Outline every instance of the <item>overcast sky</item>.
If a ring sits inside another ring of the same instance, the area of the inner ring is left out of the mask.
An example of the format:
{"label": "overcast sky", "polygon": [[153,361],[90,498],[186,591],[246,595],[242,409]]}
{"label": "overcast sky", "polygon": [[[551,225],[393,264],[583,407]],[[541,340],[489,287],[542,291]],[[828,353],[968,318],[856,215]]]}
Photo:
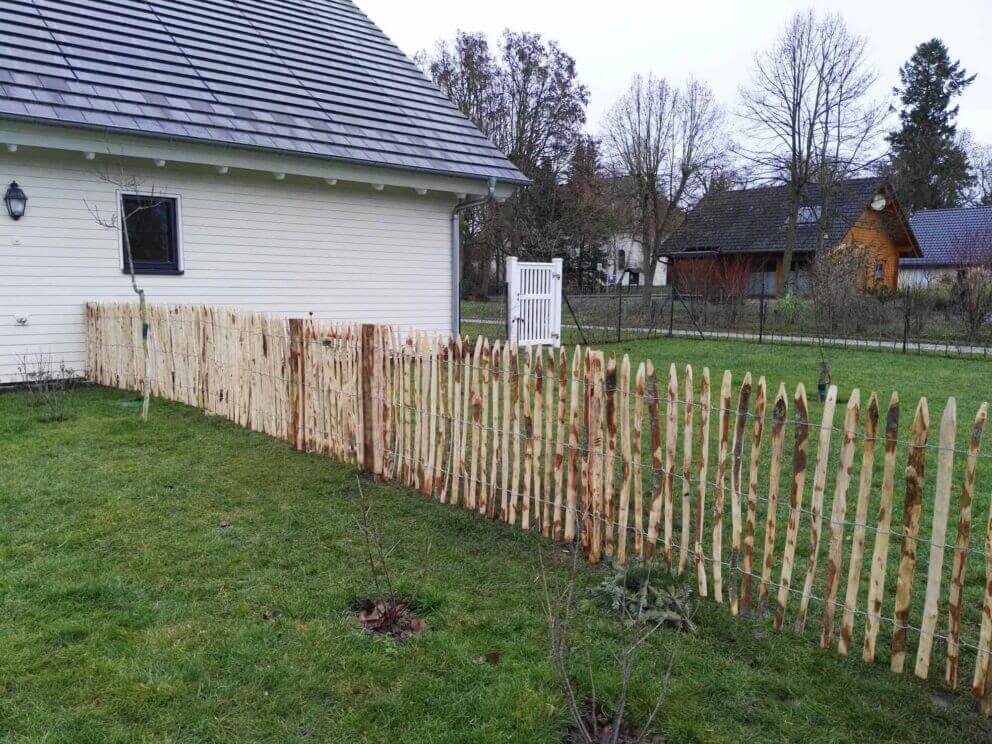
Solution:
{"label": "overcast sky", "polygon": [[[596,2],[568,0],[419,0],[355,0],[409,56],[443,38],[451,38],[457,30],[482,31],[494,38],[505,28],[538,32],[556,41],[576,59],[580,78],[592,92],[588,116],[590,132],[596,133],[604,111],[624,89],[632,73],[653,71],[677,82],[691,75],[708,81],[725,107],[734,110],[739,85],[746,81],[754,53],[768,45],[792,12],[810,7],[810,3],[775,0],[614,0]],[[936,35],[944,40],[954,58],[979,77],[960,99],[959,127],[970,129],[979,141],[992,143],[992,0],[904,0],[900,3],[860,0],[827,0],[815,3],[816,9],[840,11],[855,32],[869,36],[868,53],[880,76],[876,95],[887,98],[898,79],[898,67],[912,54],[915,45]]]}

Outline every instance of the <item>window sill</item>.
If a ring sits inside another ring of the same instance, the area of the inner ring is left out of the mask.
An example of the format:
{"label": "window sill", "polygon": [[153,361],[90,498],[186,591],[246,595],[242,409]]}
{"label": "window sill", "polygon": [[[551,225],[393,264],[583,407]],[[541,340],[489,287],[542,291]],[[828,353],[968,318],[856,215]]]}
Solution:
{"label": "window sill", "polygon": [[[183,270],[166,268],[148,268],[136,267],[134,273],[136,275],[173,275],[177,276],[185,274]],[[126,269],[122,269],[122,274],[130,276],[131,272]]]}

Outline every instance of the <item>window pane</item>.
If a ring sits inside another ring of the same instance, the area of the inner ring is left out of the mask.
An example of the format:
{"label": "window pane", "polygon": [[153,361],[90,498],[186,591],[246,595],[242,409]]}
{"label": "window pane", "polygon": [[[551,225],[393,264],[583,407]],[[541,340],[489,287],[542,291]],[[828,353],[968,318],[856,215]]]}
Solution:
{"label": "window pane", "polygon": [[[144,268],[151,270],[178,270],[178,249],[176,243],[176,217],[175,200],[170,198],[127,195],[122,197],[122,206],[127,227],[127,235],[136,270]],[[127,256],[125,251],[125,266],[127,263]]]}

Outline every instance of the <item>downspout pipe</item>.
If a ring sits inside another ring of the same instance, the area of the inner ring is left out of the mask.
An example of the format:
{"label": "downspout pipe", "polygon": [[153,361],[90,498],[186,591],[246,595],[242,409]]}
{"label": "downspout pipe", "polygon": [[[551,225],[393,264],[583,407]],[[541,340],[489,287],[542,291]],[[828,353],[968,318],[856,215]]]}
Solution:
{"label": "downspout pipe", "polygon": [[451,240],[452,252],[451,259],[452,281],[452,334],[457,336],[460,332],[460,301],[461,267],[460,228],[461,213],[469,209],[486,204],[497,199],[495,194],[497,181],[496,177],[489,177],[486,195],[460,200],[452,210],[451,219]]}

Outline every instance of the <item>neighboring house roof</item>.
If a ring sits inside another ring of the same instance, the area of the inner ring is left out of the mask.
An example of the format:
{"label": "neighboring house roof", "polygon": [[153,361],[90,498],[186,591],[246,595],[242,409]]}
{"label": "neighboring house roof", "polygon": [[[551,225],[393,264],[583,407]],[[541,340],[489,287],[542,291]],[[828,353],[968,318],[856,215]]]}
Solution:
{"label": "neighboring house roof", "polygon": [[[676,252],[775,253],[784,251],[787,219],[789,214],[789,194],[786,186],[774,186],[710,193],[688,214],[682,227],[673,234],[666,245]],[[826,245],[835,245],[840,242],[885,183],[881,178],[872,177],[840,181],[831,199],[831,205],[825,227],[827,234]],[[817,228],[815,218],[821,202],[819,186],[813,184],[806,189],[799,215],[808,214],[812,223],[798,225],[796,251],[813,251],[817,244]]]}
{"label": "neighboring house roof", "polygon": [[981,207],[923,210],[916,213],[910,219],[912,230],[916,236],[923,254],[923,258],[902,259],[899,265],[903,267],[939,267],[960,266],[985,258],[992,258],[992,206]]}
{"label": "neighboring house roof", "polygon": [[365,164],[525,183],[526,179],[495,147],[350,0],[139,0],[7,0],[0,9],[3,43],[0,47],[0,117],[251,147]]}

